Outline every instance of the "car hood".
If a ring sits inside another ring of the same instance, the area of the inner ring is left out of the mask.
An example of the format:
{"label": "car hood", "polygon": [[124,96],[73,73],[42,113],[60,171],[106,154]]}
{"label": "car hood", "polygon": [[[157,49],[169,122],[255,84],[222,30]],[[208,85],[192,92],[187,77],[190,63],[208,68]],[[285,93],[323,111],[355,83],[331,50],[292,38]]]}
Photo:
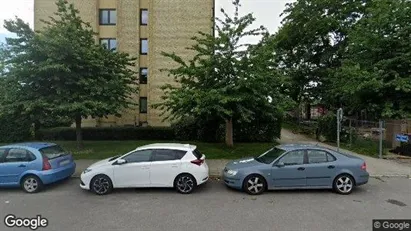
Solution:
{"label": "car hood", "polygon": [[247,157],[249,158],[244,158],[231,161],[228,163],[227,163],[226,167],[229,169],[237,169],[250,167],[262,164],[260,162],[256,161],[254,157]]}
{"label": "car hood", "polygon": [[87,168],[94,168],[107,165],[111,163],[113,161],[108,161],[113,157],[109,157],[111,158],[104,159],[94,163]]}

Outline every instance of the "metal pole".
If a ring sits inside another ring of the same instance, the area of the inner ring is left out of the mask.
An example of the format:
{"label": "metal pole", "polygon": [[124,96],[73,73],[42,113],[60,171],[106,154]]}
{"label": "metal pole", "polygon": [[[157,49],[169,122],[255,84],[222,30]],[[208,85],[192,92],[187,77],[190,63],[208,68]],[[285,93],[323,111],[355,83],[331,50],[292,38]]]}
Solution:
{"label": "metal pole", "polygon": [[379,142],[379,158],[382,159],[383,147],[383,122],[381,119],[379,122],[379,130],[380,134],[379,134],[380,136],[379,139],[380,137]]}
{"label": "metal pole", "polygon": [[352,121],[353,120],[349,119],[349,131],[350,135],[349,133],[350,137],[348,138],[350,138],[349,142],[351,143],[349,143],[351,148],[352,144]]}
{"label": "metal pole", "polygon": [[339,153],[340,147],[340,137],[341,123],[343,115],[343,111],[342,108],[339,108],[337,111],[337,116],[336,114],[337,118],[337,150]]}

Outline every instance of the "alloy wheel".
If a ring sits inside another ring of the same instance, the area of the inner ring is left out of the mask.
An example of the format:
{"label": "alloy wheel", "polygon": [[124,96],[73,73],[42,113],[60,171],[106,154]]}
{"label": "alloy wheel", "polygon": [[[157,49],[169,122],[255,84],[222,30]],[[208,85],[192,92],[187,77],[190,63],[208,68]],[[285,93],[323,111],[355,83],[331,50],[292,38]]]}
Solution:
{"label": "alloy wheel", "polygon": [[178,191],[182,193],[187,193],[191,192],[194,188],[194,182],[192,178],[192,177],[185,175],[180,177],[179,177],[176,184]]}
{"label": "alloy wheel", "polygon": [[336,181],[336,188],[342,193],[346,194],[351,192],[353,188],[353,182],[350,177],[346,176],[340,176]]}
{"label": "alloy wheel", "polygon": [[254,194],[256,194],[261,193],[264,189],[264,184],[262,180],[258,176],[254,176],[250,178],[249,178],[246,184],[246,187],[248,191]]}
{"label": "alloy wheel", "polygon": [[39,185],[39,183],[35,178],[29,177],[24,181],[23,186],[26,191],[30,193],[34,192],[38,189]]}
{"label": "alloy wheel", "polygon": [[105,194],[109,191],[110,187],[110,183],[107,178],[103,177],[99,177],[93,181],[93,191],[101,195]]}

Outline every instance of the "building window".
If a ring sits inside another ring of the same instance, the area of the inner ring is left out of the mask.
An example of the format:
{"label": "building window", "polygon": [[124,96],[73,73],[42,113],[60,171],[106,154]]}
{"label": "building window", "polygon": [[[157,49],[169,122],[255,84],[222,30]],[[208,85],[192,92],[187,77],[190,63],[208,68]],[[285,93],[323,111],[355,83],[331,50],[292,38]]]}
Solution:
{"label": "building window", "polygon": [[100,39],[100,45],[104,46],[105,48],[110,50],[112,51],[116,51],[117,47],[117,42],[115,38],[102,38],[104,39]]}
{"label": "building window", "polygon": [[139,99],[140,103],[139,105],[140,107],[140,113],[147,113],[147,97],[140,97],[140,101]]}
{"label": "building window", "polygon": [[148,39],[140,39],[140,54],[146,55],[148,52]]}
{"label": "building window", "polygon": [[140,76],[139,80],[140,84],[147,84],[148,74],[148,69],[146,68],[140,68]]}
{"label": "building window", "polygon": [[100,10],[99,19],[100,25],[116,25],[116,10],[114,9],[102,9]]}
{"label": "building window", "polygon": [[140,25],[147,25],[148,23],[148,10],[146,9],[141,9],[140,12]]}

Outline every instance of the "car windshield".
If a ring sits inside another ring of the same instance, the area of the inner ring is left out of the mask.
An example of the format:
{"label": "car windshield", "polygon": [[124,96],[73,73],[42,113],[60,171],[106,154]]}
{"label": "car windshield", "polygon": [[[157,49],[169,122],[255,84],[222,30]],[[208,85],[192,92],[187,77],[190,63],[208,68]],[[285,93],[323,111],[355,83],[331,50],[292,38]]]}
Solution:
{"label": "car windshield", "polygon": [[107,161],[112,161],[120,157],[122,155],[118,155],[116,156],[112,157]]}
{"label": "car windshield", "polygon": [[67,154],[67,153],[64,149],[57,145],[53,145],[48,147],[42,148],[39,150],[42,155],[48,157],[46,158],[51,159],[59,157]]}
{"label": "car windshield", "polygon": [[269,150],[263,154],[255,158],[255,160],[262,163],[269,164],[271,163],[282,154],[286,151],[282,149],[280,149],[275,147]]}

